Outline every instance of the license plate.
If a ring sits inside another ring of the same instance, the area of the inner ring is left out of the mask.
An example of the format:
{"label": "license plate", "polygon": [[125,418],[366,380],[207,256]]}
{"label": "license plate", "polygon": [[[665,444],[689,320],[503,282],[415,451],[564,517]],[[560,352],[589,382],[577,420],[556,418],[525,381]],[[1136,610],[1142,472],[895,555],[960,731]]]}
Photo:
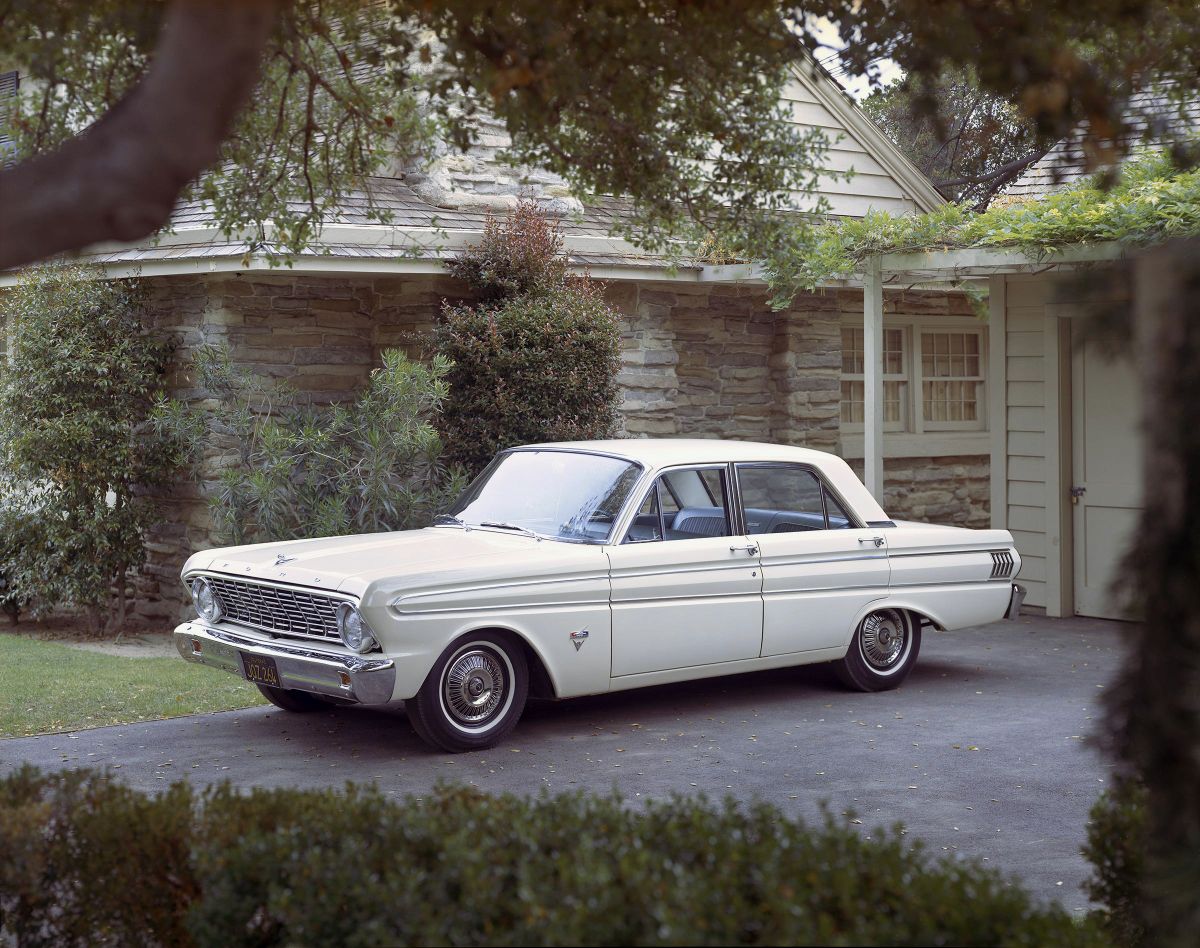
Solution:
{"label": "license plate", "polygon": [[281,684],[275,660],[271,658],[242,652],[241,657],[246,679],[251,682],[278,688]]}

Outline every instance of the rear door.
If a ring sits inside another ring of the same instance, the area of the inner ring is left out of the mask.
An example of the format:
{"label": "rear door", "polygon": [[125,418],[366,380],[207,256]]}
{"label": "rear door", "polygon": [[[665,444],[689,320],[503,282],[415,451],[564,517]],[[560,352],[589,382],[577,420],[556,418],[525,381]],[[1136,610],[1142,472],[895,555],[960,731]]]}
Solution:
{"label": "rear door", "polygon": [[757,543],[762,566],[764,610],[762,656],[846,646],[857,617],[868,604],[887,595],[890,575],[885,531],[860,527],[842,502],[821,479],[815,470],[801,464],[737,464],[740,504],[749,539]]}

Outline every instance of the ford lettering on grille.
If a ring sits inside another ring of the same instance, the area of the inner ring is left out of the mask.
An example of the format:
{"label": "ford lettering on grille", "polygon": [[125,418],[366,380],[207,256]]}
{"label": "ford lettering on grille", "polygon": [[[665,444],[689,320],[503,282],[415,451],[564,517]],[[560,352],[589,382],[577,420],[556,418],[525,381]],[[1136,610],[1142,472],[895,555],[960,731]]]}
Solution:
{"label": "ford lettering on grille", "polygon": [[226,620],[282,635],[337,640],[336,610],[340,600],[288,588],[262,585],[209,577],[209,581],[220,598]]}

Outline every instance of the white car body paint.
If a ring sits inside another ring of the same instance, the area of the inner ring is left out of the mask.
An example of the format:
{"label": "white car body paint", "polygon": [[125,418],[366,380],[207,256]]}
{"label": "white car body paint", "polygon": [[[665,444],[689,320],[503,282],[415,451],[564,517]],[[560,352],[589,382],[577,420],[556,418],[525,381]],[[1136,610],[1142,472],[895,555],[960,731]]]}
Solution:
{"label": "white car body paint", "polygon": [[[644,468],[606,544],[571,543],[488,528],[442,525],[413,531],[250,545],[195,553],[182,569],[185,582],[201,576],[356,602],[379,642],[379,652],[358,657],[338,641],[302,640],[223,620],[214,627],[196,619],[175,630],[182,657],[201,662],[200,636],[222,632],[267,651],[279,645],[303,646],[351,664],[358,659],[390,659],[396,669],[392,700],[413,698],[443,650],[466,633],[486,629],[506,630],[522,639],[544,667],[558,698],[843,658],[863,617],[881,606],[909,609],[947,630],[1003,619],[1021,563],[1008,531],[963,529],[890,520],[845,462],[831,454],[787,446],[713,440],[651,439],[548,444],[520,448],[613,454]],[[663,470],[681,465],[757,463],[802,465],[816,473],[858,523],[855,528],[620,544],[643,496]]]}

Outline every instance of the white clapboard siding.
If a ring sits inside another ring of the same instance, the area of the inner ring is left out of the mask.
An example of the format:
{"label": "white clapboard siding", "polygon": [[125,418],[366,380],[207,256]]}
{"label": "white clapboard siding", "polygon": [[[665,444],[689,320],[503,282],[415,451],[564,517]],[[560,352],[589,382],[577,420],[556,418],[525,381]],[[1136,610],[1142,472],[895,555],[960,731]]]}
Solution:
{"label": "white clapboard siding", "polygon": [[1004,346],[1004,483],[1003,496],[1005,526],[1011,531],[1023,561],[1020,580],[1029,589],[1026,602],[1055,614],[1071,614],[1070,538],[1070,510],[1063,479],[1070,467],[1069,348],[1062,319],[1070,311],[1072,283],[1050,274],[1011,275],[1003,280]]}
{"label": "white clapboard siding", "polygon": [[[827,203],[829,212],[837,216],[860,217],[873,209],[898,214],[911,213],[929,209],[941,200],[890,143],[862,115],[852,115],[856,107],[826,74],[801,68],[783,89],[784,103],[795,126],[800,129],[821,129],[829,143],[829,150],[820,165],[834,174],[820,176],[818,191]],[[796,194],[795,207],[809,211],[815,205],[810,195]],[[848,179],[844,175],[848,170],[854,173]]]}
{"label": "white clapboard siding", "polygon": [[1005,345],[1007,454],[1006,463],[1006,521],[1022,559],[1020,582],[1028,588],[1026,602],[1030,605],[1045,608],[1047,604],[1046,561],[1047,549],[1045,383],[1046,378],[1044,324],[1047,281],[1032,281],[1009,278],[1005,287]]}

